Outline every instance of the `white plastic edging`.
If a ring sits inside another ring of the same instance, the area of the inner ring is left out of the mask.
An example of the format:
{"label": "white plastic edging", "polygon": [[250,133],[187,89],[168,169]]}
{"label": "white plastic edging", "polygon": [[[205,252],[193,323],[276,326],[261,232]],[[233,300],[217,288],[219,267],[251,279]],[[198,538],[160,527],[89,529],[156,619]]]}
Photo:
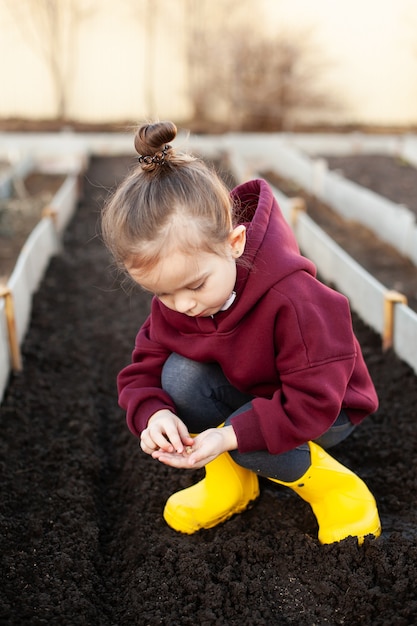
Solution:
{"label": "white plastic edging", "polygon": [[295,147],[286,143],[284,139],[277,134],[269,135],[237,135],[231,134],[225,136],[224,144],[230,151],[237,152],[243,157],[250,168],[258,172],[269,169],[273,169],[280,173],[283,177],[291,178],[306,190],[311,191],[313,176],[313,169],[312,160]]}
{"label": "white plastic edging", "polygon": [[280,135],[290,145],[294,146],[313,157],[324,154],[335,156],[340,156],[360,154],[376,154],[400,157],[417,168],[417,136],[413,134],[381,135],[371,135],[358,132],[353,132],[346,134],[334,134],[314,133],[310,134],[296,133],[287,133]]}
{"label": "white plastic edging", "polygon": [[403,304],[396,304],[394,312],[394,319],[393,348],[396,354],[413,368],[417,374],[417,314],[407,306]]}
{"label": "white plastic edging", "polygon": [[415,215],[406,207],[393,202],[368,189],[363,187],[332,172],[328,172],[323,181],[323,187],[316,195],[331,206],[334,210],[346,219],[356,221],[363,224],[371,230],[382,240],[392,246],[401,254],[408,257],[417,266],[417,249],[412,247],[412,234],[417,231]]}
{"label": "white plastic edging", "polygon": [[126,129],[126,133],[79,133],[70,131],[66,132],[48,133],[0,132],[0,155],[6,158],[12,152],[17,153],[30,152],[36,161],[53,163],[59,161],[59,168],[54,168],[54,171],[68,171],[64,164],[72,163],[80,158],[94,154],[98,154],[103,156],[135,154],[131,129]]}
{"label": "white plastic edging", "polygon": [[[37,289],[51,257],[59,251],[60,245],[60,238],[74,212],[78,197],[79,190],[78,177],[81,171],[86,164],[86,159],[84,155],[78,162],[77,167],[73,167],[73,173],[69,174],[53,198],[43,217],[28,237],[20,253],[13,271],[7,283],[7,289],[11,292],[13,303],[17,341],[20,347],[26,333],[30,320],[33,294]],[[7,322],[6,309],[4,299],[0,299],[0,402],[3,396],[8,381],[12,360]]]}
{"label": "white plastic edging", "polygon": [[50,258],[54,254],[59,250],[59,243],[53,223],[50,218],[43,218],[32,231],[25,243],[18,258],[16,265],[8,281],[8,285],[12,292],[14,304],[17,335],[20,344],[23,340],[29,323],[32,306],[32,296],[38,287]]}
{"label": "white plastic edging", "polygon": [[371,135],[355,131],[350,133],[285,133],[287,142],[292,145],[313,156],[322,154],[326,154],[336,156],[342,156],[356,154],[366,154],[401,155],[406,138],[404,135]]}
{"label": "white plastic edging", "polygon": [[54,220],[56,229],[59,235],[63,233],[74,212],[74,207],[78,199],[79,189],[78,174],[73,174],[68,176],[52,200],[49,206]]}
{"label": "white plastic edging", "polygon": [[417,137],[414,135],[409,135],[404,138],[403,147],[401,153],[401,157],[407,162],[408,162],[417,168]]}
{"label": "white plastic edging", "polygon": [[[32,297],[38,286],[50,257],[58,248],[58,241],[54,226],[51,218],[43,218],[31,233],[23,246],[14,269],[7,283],[7,290],[11,295],[14,313],[13,321],[16,333],[16,340],[19,347],[22,342],[29,324],[32,307]],[[5,299],[1,297],[0,302],[0,402],[2,398],[7,385],[10,371],[12,367],[12,349],[7,320]],[[14,350],[18,349],[14,345]]]}
{"label": "white plastic edging", "polygon": [[10,368],[10,359],[8,337],[8,333],[6,317],[5,304],[4,299],[0,299],[0,402],[2,398],[4,389],[5,389],[8,381]]}

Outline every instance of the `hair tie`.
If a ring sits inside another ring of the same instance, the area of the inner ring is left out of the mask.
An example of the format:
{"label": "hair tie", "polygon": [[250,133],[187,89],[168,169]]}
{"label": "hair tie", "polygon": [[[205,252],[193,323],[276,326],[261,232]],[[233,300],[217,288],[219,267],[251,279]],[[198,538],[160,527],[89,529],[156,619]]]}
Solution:
{"label": "hair tie", "polygon": [[173,147],[167,144],[162,150],[158,152],[153,155],[142,155],[138,156],[138,161],[141,165],[143,163],[148,165],[150,164],[163,165],[165,162],[165,157],[167,152]]}

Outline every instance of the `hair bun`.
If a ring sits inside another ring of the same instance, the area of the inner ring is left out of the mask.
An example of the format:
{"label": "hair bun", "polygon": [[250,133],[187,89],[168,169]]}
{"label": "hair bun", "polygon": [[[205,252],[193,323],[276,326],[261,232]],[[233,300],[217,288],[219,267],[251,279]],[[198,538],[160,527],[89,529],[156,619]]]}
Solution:
{"label": "hair bun", "polygon": [[163,122],[158,122],[143,125],[137,130],[134,141],[134,145],[137,152],[141,157],[153,157],[156,153],[161,152],[169,142],[176,138],[177,132],[177,128],[173,122],[167,121]]}

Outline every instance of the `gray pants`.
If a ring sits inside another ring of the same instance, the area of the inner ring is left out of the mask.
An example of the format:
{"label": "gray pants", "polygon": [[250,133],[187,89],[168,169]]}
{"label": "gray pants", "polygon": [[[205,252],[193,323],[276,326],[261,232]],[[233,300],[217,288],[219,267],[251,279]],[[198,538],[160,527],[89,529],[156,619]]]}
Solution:
{"label": "gray pants", "polygon": [[[224,375],[219,365],[215,363],[201,363],[190,360],[173,353],[166,361],[162,374],[162,387],[171,397],[175,403],[179,416],[187,426],[190,433],[198,433],[209,428],[217,427],[221,424],[229,425],[231,418],[250,408],[253,396],[241,392],[232,386]],[[261,475],[287,482],[295,481],[305,473],[310,465],[309,445],[305,443],[290,451],[274,455],[265,450],[246,453],[239,453],[236,449],[229,452],[236,463]],[[342,410],[337,419],[330,429],[314,442],[324,448],[330,448],[348,437],[355,427]]]}

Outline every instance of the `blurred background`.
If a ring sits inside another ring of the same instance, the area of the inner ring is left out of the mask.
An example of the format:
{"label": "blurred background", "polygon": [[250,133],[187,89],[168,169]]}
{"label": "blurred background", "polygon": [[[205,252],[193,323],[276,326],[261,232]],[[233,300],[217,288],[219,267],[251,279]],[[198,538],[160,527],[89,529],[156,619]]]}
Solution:
{"label": "blurred background", "polygon": [[169,118],[198,132],[247,131],[290,131],[325,128],[415,129],[417,125],[417,2],[412,0],[222,0],[0,0],[0,127],[7,129],[32,124],[66,127],[81,125],[99,127],[120,126],[148,119]]}

